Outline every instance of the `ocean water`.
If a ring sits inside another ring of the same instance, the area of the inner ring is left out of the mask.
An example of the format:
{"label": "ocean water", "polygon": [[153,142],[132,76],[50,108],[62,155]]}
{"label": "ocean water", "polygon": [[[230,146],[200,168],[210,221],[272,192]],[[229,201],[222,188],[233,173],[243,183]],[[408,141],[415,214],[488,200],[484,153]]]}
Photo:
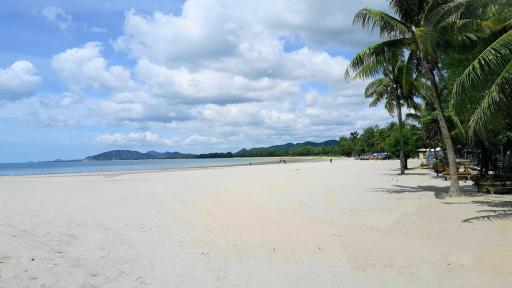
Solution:
{"label": "ocean water", "polygon": [[278,162],[279,158],[225,158],[221,159],[173,159],[151,160],[124,160],[102,161],[80,161],[58,162],[44,162],[22,163],[0,163],[0,176],[35,175],[57,174],[78,173],[111,172],[149,170],[174,169],[181,168],[193,168],[238,165],[246,165],[267,162]]}

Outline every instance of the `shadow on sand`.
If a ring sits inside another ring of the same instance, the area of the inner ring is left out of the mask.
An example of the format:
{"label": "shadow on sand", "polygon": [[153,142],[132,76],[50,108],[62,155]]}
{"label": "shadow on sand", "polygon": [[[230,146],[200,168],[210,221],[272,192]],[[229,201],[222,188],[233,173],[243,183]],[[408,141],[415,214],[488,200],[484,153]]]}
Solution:
{"label": "shadow on sand", "polygon": [[[376,192],[381,192],[393,194],[414,193],[433,193],[437,199],[444,199],[448,196],[449,187],[442,187],[430,185],[407,186],[401,185],[393,185],[393,187],[384,189],[379,188],[372,190]],[[461,185],[461,191],[464,197],[475,197],[485,195],[485,194],[477,192],[475,187],[471,185]]]}
{"label": "shadow on sand", "polygon": [[470,201],[470,204],[476,204],[484,207],[495,208],[491,209],[480,210],[476,212],[485,214],[483,215],[468,218],[462,221],[465,223],[471,223],[477,221],[486,221],[505,220],[509,219],[512,220],[512,201],[508,201],[504,200],[503,201],[495,200],[482,200],[478,201]]}
{"label": "shadow on sand", "polygon": [[424,173],[408,172],[407,170],[405,175],[399,175],[399,170],[395,173],[385,173],[382,175],[393,176],[424,176],[432,174],[431,175],[431,176],[436,177],[434,173]]}
{"label": "shadow on sand", "polygon": [[[478,221],[512,220],[512,201],[498,198],[497,199],[487,200],[474,200],[466,202],[443,203],[447,205],[477,205],[490,208],[489,209],[479,210],[476,212],[484,214],[462,220],[465,223],[470,223]],[[450,187],[441,187],[429,185],[408,186],[400,185],[394,185],[393,188],[381,189],[373,189],[373,191],[393,194],[414,193],[433,193],[437,199],[446,199]],[[463,197],[476,197],[489,196],[489,194],[478,192],[474,186],[470,185],[461,185],[461,190]]]}

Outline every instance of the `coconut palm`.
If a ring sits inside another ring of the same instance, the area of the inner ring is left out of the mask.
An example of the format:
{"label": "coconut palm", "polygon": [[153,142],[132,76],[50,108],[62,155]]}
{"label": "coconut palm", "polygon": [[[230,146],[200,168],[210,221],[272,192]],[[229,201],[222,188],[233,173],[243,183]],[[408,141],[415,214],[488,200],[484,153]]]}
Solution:
{"label": "coconut palm", "polygon": [[[354,24],[360,24],[364,28],[373,30],[377,29],[380,33],[382,41],[365,49],[354,57],[349,67],[350,71],[358,71],[364,67],[369,67],[361,73],[374,76],[379,73],[373,68],[385,64],[398,51],[407,50],[407,58],[404,75],[410,75],[417,72],[431,85],[431,101],[435,108],[443,140],[448,156],[450,174],[457,175],[456,157],[452,140],[446,121],[445,112],[443,108],[443,94],[439,83],[444,76],[440,68],[437,48],[444,44],[443,40],[448,32],[443,24],[439,27],[431,24],[431,17],[437,17],[441,14],[439,10],[446,1],[438,0],[388,0],[390,6],[396,16],[376,9],[366,8],[359,11],[354,18]],[[451,177],[449,196],[458,196],[460,192],[458,177]],[[404,88],[408,87],[408,77],[404,77]]]}
{"label": "coconut palm", "polygon": [[[375,79],[368,84],[365,90],[365,97],[371,100],[370,107],[375,107],[384,102],[385,108],[390,115],[396,115],[398,122],[400,141],[400,174],[405,174],[406,165],[404,151],[404,141],[403,137],[404,121],[402,114],[404,108],[411,108],[415,110],[419,110],[419,105],[415,100],[417,89],[404,89],[404,80],[405,62],[401,55],[396,54],[393,58],[391,54],[389,58],[390,63],[385,63],[375,66],[371,63],[363,66],[354,74],[354,77],[363,79],[372,76],[364,73],[371,70],[374,73],[380,73],[382,77]],[[408,79],[407,83],[412,87],[416,82]],[[350,70],[347,70],[346,77],[350,77]]]}
{"label": "coconut palm", "polygon": [[438,10],[430,25],[456,27],[459,36],[465,39],[476,47],[477,55],[456,81],[452,93],[454,107],[461,115],[469,110],[469,130],[471,138],[479,138],[487,141],[494,132],[501,130],[507,119],[511,119],[512,115],[512,0],[489,0],[485,1],[467,0],[461,0],[443,4]]}

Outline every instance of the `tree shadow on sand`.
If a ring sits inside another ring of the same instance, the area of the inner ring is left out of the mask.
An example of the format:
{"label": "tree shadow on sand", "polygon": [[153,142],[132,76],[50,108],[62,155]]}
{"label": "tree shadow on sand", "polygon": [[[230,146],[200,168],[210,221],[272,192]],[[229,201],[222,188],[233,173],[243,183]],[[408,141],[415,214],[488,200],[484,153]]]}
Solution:
{"label": "tree shadow on sand", "polygon": [[432,174],[431,175],[432,177],[437,178],[435,174],[427,173],[415,172],[407,172],[410,170],[406,170],[406,171],[404,175],[400,175],[398,170],[397,173],[384,173],[381,175],[392,176],[424,176]]}
{"label": "tree shadow on sand", "polygon": [[[483,215],[472,217],[465,219],[461,222],[468,223],[472,223],[476,221],[487,221],[508,220],[512,220],[512,201],[508,200],[495,199],[491,200],[474,200],[466,202],[456,202],[452,203],[446,202],[443,204],[450,205],[477,205],[487,207],[490,209],[478,210],[477,213],[482,213]],[[448,196],[449,187],[443,187],[428,185],[409,186],[399,185],[393,185],[393,188],[379,189],[373,189],[373,191],[393,194],[414,193],[433,193],[437,199],[444,199]],[[470,185],[461,185],[461,190],[463,197],[475,197],[490,196],[486,193],[478,192],[474,186]]]}
{"label": "tree shadow on sand", "polygon": [[[382,188],[372,189],[376,192],[381,192],[393,194],[414,193],[433,193],[437,199],[445,199],[447,196],[449,191],[449,187],[442,187],[430,185],[407,186],[403,185],[393,185],[393,188]],[[461,192],[463,196],[468,197],[475,197],[484,195],[484,194],[477,192],[475,187],[471,185],[461,185]]]}
{"label": "tree shadow on sand", "polygon": [[[462,221],[465,223],[471,223],[477,221],[491,221],[512,219],[512,201],[508,201],[506,200],[502,201],[496,200],[482,200],[478,201],[471,201],[467,204],[476,204],[482,206],[496,209],[492,209],[480,210],[476,213],[484,213],[484,215],[477,216],[469,218]],[[451,203],[445,203],[448,204],[453,204]],[[466,203],[462,203],[460,204],[464,204]]]}

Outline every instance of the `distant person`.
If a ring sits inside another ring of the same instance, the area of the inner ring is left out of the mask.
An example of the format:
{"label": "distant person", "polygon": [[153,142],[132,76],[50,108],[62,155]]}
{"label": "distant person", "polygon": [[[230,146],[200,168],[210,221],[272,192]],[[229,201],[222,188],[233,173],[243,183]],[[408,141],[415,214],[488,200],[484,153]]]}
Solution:
{"label": "distant person", "polygon": [[330,158],[330,164],[332,164],[332,158]]}

